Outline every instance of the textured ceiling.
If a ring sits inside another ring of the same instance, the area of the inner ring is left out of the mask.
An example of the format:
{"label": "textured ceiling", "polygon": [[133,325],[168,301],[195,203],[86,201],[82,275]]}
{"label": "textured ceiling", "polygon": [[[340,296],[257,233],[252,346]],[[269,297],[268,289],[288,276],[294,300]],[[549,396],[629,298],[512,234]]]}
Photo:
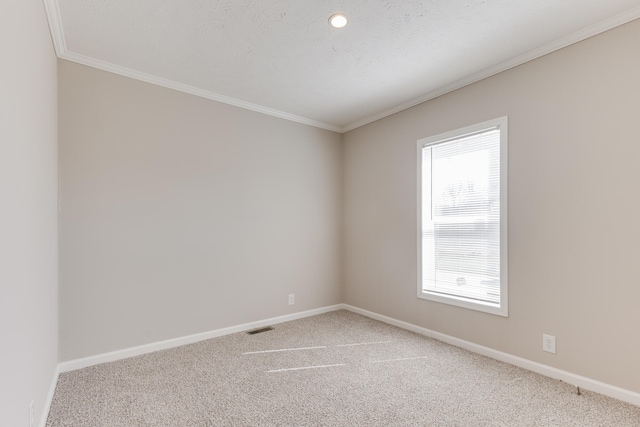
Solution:
{"label": "textured ceiling", "polygon": [[[56,49],[59,57],[253,110],[336,131],[346,131],[416,104],[640,17],[640,0],[354,0],[45,0]],[[348,26],[338,30],[328,26],[328,17],[335,12],[344,12],[350,19]]]}

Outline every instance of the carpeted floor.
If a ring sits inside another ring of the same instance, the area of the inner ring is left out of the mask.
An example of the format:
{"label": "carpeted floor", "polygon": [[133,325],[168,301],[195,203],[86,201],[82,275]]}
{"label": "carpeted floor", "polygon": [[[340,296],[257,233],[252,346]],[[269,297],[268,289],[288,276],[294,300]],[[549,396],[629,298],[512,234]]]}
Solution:
{"label": "carpeted floor", "polygon": [[640,407],[586,391],[578,395],[574,386],[509,365],[346,311],[338,311],[273,326],[274,330],[253,335],[240,333],[61,374],[50,411],[47,426],[110,426],[371,426],[640,426]]}

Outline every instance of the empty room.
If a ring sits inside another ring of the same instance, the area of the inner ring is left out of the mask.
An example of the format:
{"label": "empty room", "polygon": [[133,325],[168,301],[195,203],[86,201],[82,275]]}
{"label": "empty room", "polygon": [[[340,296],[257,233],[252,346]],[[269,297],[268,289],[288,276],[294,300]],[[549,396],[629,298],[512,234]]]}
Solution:
{"label": "empty room", "polygon": [[634,126],[640,114],[640,4],[637,0],[445,1],[135,1],[8,0],[0,10],[0,193],[2,201],[0,228],[0,425],[13,427],[104,426],[450,426],[640,426],[640,279],[640,191],[640,139]]}

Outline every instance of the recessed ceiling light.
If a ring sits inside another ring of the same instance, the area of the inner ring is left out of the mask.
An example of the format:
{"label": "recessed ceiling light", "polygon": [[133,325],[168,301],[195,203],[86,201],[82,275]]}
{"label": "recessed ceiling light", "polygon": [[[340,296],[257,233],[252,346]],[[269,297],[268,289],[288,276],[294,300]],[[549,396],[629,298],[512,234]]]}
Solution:
{"label": "recessed ceiling light", "polygon": [[345,15],[341,13],[336,13],[329,18],[329,22],[332,27],[337,28],[342,28],[347,25],[348,20],[347,19],[346,15]]}

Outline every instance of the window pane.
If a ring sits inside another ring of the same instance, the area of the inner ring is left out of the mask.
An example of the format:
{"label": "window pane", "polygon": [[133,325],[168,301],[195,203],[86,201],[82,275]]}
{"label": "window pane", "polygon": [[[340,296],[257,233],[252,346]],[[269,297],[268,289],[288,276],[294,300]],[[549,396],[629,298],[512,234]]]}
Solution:
{"label": "window pane", "polygon": [[422,170],[422,268],[423,290],[444,295],[453,295],[495,304],[500,304],[500,129],[495,128],[470,135],[423,147]]}

